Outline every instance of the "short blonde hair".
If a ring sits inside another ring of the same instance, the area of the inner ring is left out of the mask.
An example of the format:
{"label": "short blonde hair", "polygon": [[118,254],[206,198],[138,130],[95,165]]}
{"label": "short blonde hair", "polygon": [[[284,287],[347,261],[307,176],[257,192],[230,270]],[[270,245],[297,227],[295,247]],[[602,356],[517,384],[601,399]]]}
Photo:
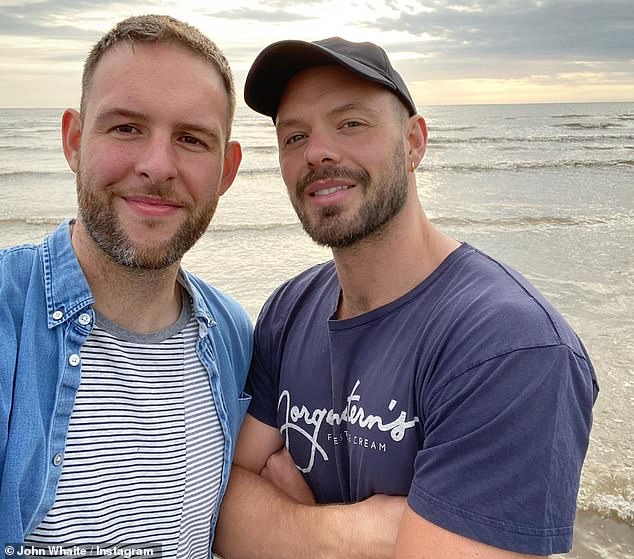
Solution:
{"label": "short blonde hair", "polygon": [[88,96],[96,68],[104,54],[117,45],[126,42],[132,46],[136,43],[153,43],[171,45],[180,47],[206,60],[217,70],[223,81],[228,100],[228,110],[226,128],[228,141],[230,136],[232,123],[235,111],[236,98],[233,77],[228,61],[216,44],[196,28],[170,16],[160,15],[142,15],[128,18],[120,22],[103,36],[92,48],[84,64],[82,80],[82,91],[80,108],[82,115],[85,111]]}

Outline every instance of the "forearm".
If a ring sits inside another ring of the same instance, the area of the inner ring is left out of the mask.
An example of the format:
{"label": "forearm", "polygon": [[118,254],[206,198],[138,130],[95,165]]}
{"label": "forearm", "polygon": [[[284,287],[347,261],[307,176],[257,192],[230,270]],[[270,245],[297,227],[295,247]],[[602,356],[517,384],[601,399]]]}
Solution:
{"label": "forearm", "polygon": [[226,495],[223,501],[215,537],[214,550],[226,559],[314,559],[318,558],[379,559],[391,557],[396,534],[391,519],[397,517],[400,522],[401,503],[394,498],[382,497],[351,505],[308,506],[295,502],[266,480],[254,473],[234,465]]}
{"label": "forearm", "polygon": [[[310,518],[314,507],[299,504],[285,495],[272,484],[253,472],[234,465],[227,490],[221,508],[215,536],[214,550],[226,559],[265,559],[306,558],[317,557],[314,551],[323,545],[318,541],[321,530],[315,523],[324,517]],[[321,557],[331,557],[326,551]]]}

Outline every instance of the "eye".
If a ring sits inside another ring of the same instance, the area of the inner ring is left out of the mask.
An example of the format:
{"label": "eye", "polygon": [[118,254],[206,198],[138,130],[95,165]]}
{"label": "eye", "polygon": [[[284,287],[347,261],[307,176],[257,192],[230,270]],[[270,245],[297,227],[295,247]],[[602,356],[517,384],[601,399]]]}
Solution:
{"label": "eye", "polygon": [[193,136],[187,135],[181,137],[181,141],[184,143],[195,146],[201,145],[201,146],[205,144],[197,138]]}
{"label": "eye", "polygon": [[181,134],[178,138],[178,143],[186,149],[197,151],[203,151],[211,149],[209,146],[213,144],[200,138],[200,137],[189,134]]}
{"label": "eye", "polygon": [[346,129],[350,129],[360,127],[364,125],[364,123],[360,121],[356,120],[347,120],[349,121],[345,121],[341,124],[341,128]]}
{"label": "eye", "polygon": [[289,145],[294,144],[299,142],[307,137],[307,135],[302,133],[295,133],[297,134],[292,134],[285,139],[285,145]]}
{"label": "eye", "polygon": [[121,124],[123,125],[118,125],[114,127],[114,130],[119,133],[126,135],[137,133],[138,133],[138,129],[134,126],[130,124]]}

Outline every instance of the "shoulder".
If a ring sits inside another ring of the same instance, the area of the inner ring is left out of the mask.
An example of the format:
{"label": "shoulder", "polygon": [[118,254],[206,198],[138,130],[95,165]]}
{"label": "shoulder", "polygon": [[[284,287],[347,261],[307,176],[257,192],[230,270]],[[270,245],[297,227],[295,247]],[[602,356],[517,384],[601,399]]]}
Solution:
{"label": "shoulder", "polygon": [[320,302],[329,300],[335,293],[338,298],[339,285],[333,260],[311,267],[280,285],[270,296],[263,307],[261,315],[284,313],[288,313],[302,307],[311,307]]}
{"label": "shoulder", "polygon": [[243,332],[250,332],[252,328],[250,317],[244,308],[237,300],[198,277],[182,269],[182,276],[194,300],[195,311],[202,310],[210,313],[216,323],[222,326],[228,326]]}
{"label": "shoulder", "polygon": [[[29,321],[28,332],[41,332],[38,328],[41,323],[37,320],[43,317],[46,321],[46,304],[43,268],[35,245],[23,245],[0,250],[0,310],[0,352],[4,359],[10,360],[12,355],[17,355],[20,345],[20,339],[25,321]],[[0,370],[1,375],[7,372],[5,367],[1,365]]]}
{"label": "shoulder", "polygon": [[26,244],[0,250],[0,290],[5,293],[8,289],[22,291],[29,285],[33,272],[33,267],[39,263],[40,259],[38,255],[38,246],[33,244]]}
{"label": "shoulder", "polygon": [[563,345],[568,347],[579,356],[585,356],[585,352],[578,338],[568,323],[539,290],[518,272],[509,266],[468,245],[464,245],[450,264],[444,269],[435,286],[437,301],[434,311],[434,318],[443,330],[452,334],[451,338],[463,348],[475,352],[483,358],[487,356],[493,357],[521,349]]}
{"label": "shoulder", "polygon": [[67,220],[61,223],[38,243],[27,243],[6,248],[0,250],[0,273],[4,278],[18,276],[25,278],[30,278],[34,267],[38,267],[42,274],[47,276],[53,273],[64,272],[66,268],[71,267],[79,268],[74,251],[72,247],[69,227],[72,220]]}
{"label": "shoulder", "polygon": [[288,336],[301,336],[309,329],[313,329],[321,325],[326,325],[330,316],[335,312],[339,293],[339,285],[333,261],[329,261],[310,268],[280,285],[271,295],[261,309],[255,327],[255,346],[261,352],[266,348],[271,352],[281,349]]}
{"label": "shoulder", "polygon": [[30,265],[37,257],[38,245],[32,244],[24,244],[0,249],[0,270],[4,273],[11,271],[15,266],[22,267],[25,265]]}

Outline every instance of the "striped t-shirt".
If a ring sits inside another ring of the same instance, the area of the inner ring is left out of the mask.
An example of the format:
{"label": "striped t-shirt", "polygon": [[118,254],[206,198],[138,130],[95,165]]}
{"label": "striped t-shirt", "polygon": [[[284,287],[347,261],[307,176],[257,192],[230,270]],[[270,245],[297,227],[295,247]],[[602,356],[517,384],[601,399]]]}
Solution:
{"label": "striped t-shirt", "polygon": [[207,373],[194,351],[199,332],[188,297],[183,297],[183,313],[174,325],[156,334],[142,335],[124,330],[100,316],[81,351],[81,380],[70,421],[62,472],[54,505],[45,518],[27,540],[27,544],[99,546],[105,548],[162,545],[162,557],[198,559],[209,555],[211,519],[217,505],[223,465],[224,439]]}

